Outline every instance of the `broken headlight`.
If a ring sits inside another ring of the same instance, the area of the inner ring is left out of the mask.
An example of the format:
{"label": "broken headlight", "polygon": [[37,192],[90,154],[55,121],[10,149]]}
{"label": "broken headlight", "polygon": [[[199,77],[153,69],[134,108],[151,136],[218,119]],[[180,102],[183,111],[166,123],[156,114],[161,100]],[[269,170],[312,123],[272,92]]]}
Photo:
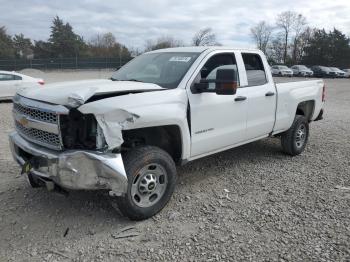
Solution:
{"label": "broken headlight", "polygon": [[93,114],[83,114],[76,109],[71,109],[68,115],[62,115],[60,118],[60,128],[62,137],[62,141],[65,149],[85,149],[90,150],[103,149],[106,145],[103,133],[96,120]]}

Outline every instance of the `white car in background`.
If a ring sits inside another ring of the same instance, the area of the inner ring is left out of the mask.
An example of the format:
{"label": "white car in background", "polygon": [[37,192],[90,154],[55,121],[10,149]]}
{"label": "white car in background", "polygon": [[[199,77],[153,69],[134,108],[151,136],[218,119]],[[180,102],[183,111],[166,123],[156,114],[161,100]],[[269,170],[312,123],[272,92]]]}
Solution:
{"label": "white car in background", "polygon": [[350,78],[350,69],[343,69],[342,71],[346,72],[345,73],[344,77],[346,78]]}
{"label": "white car in background", "polygon": [[45,84],[44,80],[42,79],[35,78],[11,71],[0,71],[0,100],[5,100],[12,99],[12,98],[16,93],[18,91],[21,89],[31,87],[39,87]]}
{"label": "white car in background", "polygon": [[294,75],[297,76],[302,76],[304,77],[309,76],[313,76],[313,71],[305,66],[306,65],[295,65],[291,67],[292,70]]}
{"label": "white car in background", "polygon": [[292,77],[293,75],[293,71],[291,69],[284,65],[275,65],[271,67],[272,74],[276,76],[287,76]]}

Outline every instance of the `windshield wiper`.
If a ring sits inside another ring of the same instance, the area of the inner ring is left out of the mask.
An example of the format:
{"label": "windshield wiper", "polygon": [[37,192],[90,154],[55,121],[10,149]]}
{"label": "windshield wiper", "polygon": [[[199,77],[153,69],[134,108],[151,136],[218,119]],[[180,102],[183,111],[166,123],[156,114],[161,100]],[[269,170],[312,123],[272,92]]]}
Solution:
{"label": "windshield wiper", "polygon": [[125,80],[120,80],[123,81],[128,81],[139,82],[143,82],[143,81],[135,79],[129,79]]}
{"label": "windshield wiper", "polygon": [[138,82],[142,82],[143,84],[143,81],[135,79],[125,79],[121,80],[111,77],[110,79],[113,81],[127,81]]}

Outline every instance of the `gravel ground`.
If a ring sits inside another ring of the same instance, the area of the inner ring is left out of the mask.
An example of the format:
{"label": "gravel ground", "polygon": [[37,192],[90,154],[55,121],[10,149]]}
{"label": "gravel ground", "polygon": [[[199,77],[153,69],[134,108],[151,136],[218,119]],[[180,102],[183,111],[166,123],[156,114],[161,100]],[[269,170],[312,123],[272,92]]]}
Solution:
{"label": "gravel ground", "polygon": [[327,80],[327,100],[325,120],[311,124],[310,140],[305,152],[296,158],[282,154],[279,139],[266,139],[192,162],[178,169],[179,181],[173,198],[163,211],[153,218],[142,222],[129,221],[112,208],[107,197],[101,194],[89,192],[73,192],[67,197],[48,192],[44,189],[31,189],[19,174],[20,170],[10,157],[7,135],[13,128],[11,117],[11,103],[0,103],[0,166],[1,170],[0,197],[0,261],[195,261],[350,261],[350,255],[350,114],[350,80]]}

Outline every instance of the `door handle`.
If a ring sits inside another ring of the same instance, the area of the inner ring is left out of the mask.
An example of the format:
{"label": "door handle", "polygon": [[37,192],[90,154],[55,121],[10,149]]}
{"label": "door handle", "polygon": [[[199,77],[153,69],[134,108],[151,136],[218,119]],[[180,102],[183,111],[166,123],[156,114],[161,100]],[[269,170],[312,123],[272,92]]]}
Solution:
{"label": "door handle", "polygon": [[247,99],[248,98],[243,96],[239,96],[234,99],[236,101],[243,101]]}
{"label": "door handle", "polygon": [[274,96],[275,94],[276,93],[270,91],[266,93],[265,96],[269,97],[270,96]]}

